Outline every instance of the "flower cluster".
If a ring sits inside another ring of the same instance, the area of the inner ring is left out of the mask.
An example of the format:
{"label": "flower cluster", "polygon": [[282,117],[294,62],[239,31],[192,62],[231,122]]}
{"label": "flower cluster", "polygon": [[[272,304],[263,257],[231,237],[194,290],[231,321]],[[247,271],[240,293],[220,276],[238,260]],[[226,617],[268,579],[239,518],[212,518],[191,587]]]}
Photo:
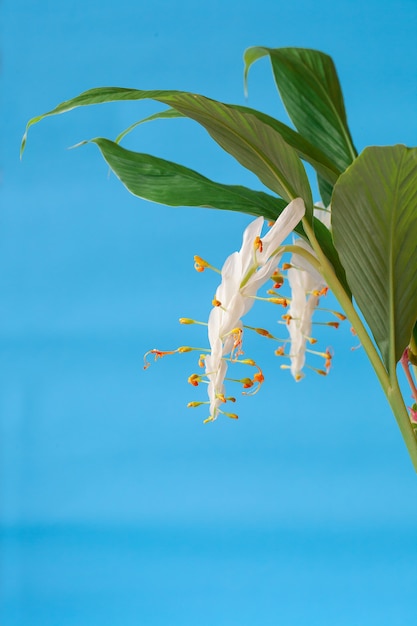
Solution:
{"label": "flower cluster", "polygon": [[[283,243],[304,216],[305,208],[303,200],[298,198],[290,203],[265,235],[261,237],[264,219],[260,217],[251,222],[244,232],[241,248],[226,259],[221,271],[221,281],[216,291],[207,325],[210,348],[200,356],[199,365],[204,368],[204,374],[192,374],[188,381],[195,386],[202,382],[208,383],[208,402],[189,402],[192,407],[209,403],[209,416],[205,421],[214,421],[220,413],[232,418],[237,418],[237,414],[224,411],[226,401],[235,402],[235,397],[226,397],[225,380],[235,380],[243,385],[244,393],[256,393],[264,379],[261,370],[253,359],[243,358],[242,342],[244,329],[242,319],[253,305],[260,288],[272,278],[275,289],[280,289],[285,277],[277,268],[285,249]],[[311,337],[312,317],[321,296],[327,292],[327,288],[320,274],[308,260],[316,259],[310,246],[299,238],[292,248],[293,253],[289,264],[284,265],[291,290],[291,297],[284,297],[275,291],[268,292],[273,296],[266,299],[288,308],[284,318],[290,336],[289,340],[277,340],[290,343],[290,352],[286,355],[284,346],[275,351],[278,356],[288,356],[291,364],[281,366],[290,368],[295,381],[302,379],[306,350],[325,358],[325,370],[315,370],[325,375],[330,367],[331,353],[329,349],[324,352],[314,352],[306,345],[316,341]],[[229,363],[241,363],[257,369],[252,378],[226,379]],[[194,348],[183,346],[176,350],[164,352],[157,350],[150,351],[156,358],[177,352],[188,352]],[[196,271],[203,271],[211,265],[199,257],[195,257]],[[259,334],[276,340],[272,334],[262,328],[252,328]],[[187,324],[200,323],[183,317],[180,322]],[[145,367],[149,366],[145,356]],[[326,220],[328,214],[322,211]]]}

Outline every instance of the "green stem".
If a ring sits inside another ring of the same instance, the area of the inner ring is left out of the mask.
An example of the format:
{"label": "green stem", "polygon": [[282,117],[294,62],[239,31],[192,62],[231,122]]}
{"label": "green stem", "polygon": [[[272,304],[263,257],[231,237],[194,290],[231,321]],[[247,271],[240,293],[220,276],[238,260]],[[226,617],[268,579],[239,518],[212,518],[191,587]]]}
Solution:
{"label": "green stem", "polygon": [[311,226],[306,219],[303,219],[303,227],[317,256],[320,267],[320,271],[329,287],[341,305],[357,335],[374,369],[396,419],[412,461],[415,470],[417,473],[417,441],[398,382],[395,367],[392,372],[390,377],[360,317],[354,307],[350,298],[346,293],[335,273],[333,267],[322,250]]}

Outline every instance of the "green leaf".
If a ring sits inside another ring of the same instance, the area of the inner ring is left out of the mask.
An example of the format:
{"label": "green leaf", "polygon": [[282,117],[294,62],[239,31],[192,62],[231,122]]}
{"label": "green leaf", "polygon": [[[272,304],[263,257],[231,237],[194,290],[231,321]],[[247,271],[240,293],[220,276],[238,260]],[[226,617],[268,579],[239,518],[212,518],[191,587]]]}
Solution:
{"label": "green leaf", "polygon": [[136,122],[131,125],[121,133],[115,139],[116,143],[120,143],[124,137],[134,130],[138,126],[148,122],[153,121],[160,119],[170,119],[174,118],[185,117],[180,113],[172,108],[170,108],[165,110],[151,115]]}
{"label": "green leaf", "polygon": [[330,206],[333,189],[333,185],[331,184],[321,176],[318,174],[317,178],[320,195],[323,203],[326,207]]}
{"label": "green leaf", "polygon": [[417,150],[398,145],[390,147],[368,147],[339,179],[335,186],[332,199],[332,225],[335,244],[346,272],[349,285],[379,348],[386,367],[391,376],[395,374],[395,367],[410,339],[417,315]]}
{"label": "green leaf", "polygon": [[276,48],[254,47],[247,50],[244,55],[245,69],[245,82],[250,67],[255,61],[264,56],[269,55],[276,83],[284,104],[290,117],[300,134],[317,147],[343,172],[357,156],[348,127],[343,98],[337,74],[331,57],[319,51],[299,48]]}
{"label": "green leaf", "polygon": [[347,281],[345,270],[340,260],[339,255],[334,245],[332,235],[326,226],[318,219],[314,217],[314,227],[315,235],[320,245],[320,246],[327,258],[332,264],[337,277],[339,281],[342,285],[347,295],[351,298],[351,292],[350,287]]}
{"label": "green leaf", "polygon": [[[338,170],[335,166],[321,151],[311,144],[295,131],[291,128],[274,118],[257,110],[251,108],[238,105],[227,105],[232,108],[242,112],[251,114],[278,132],[287,144],[294,148],[299,156],[311,164],[321,176],[327,182],[332,186],[342,172]],[[124,137],[138,126],[146,122],[152,121],[165,118],[173,118],[184,117],[184,115],[174,109],[170,108],[161,112],[157,113],[138,121],[130,126],[115,139],[118,144]]]}
{"label": "green leaf", "polygon": [[280,121],[266,114],[254,109],[237,105],[231,105],[236,109],[243,112],[250,113],[279,133],[286,143],[293,147],[301,158],[310,163],[321,176],[333,186],[342,171],[338,169],[332,161],[318,148],[312,144],[301,135]]}
{"label": "green leaf", "polygon": [[194,206],[214,208],[242,212],[275,220],[287,205],[285,201],[262,192],[254,191],[242,186],[226,185],[214,182],[186,167],[156,157],[127,150],[116,143],[104,138],[97,138],[90,141],[98,146],[105,160],[116,175],[129,191],[136,196],[155,202],[172,206]]}
{"label": "green leaf", "polygon": [[306,215],[311,221],[313,204],[308,179],[303,166],[295,150],[289,146],[275,130],[251,114],[242,112],[222,103],[191,93],[175,91],[145,91],[110,87],[90,90],[75,98],[62,103],[53,110],[29,121],[22,143],[22,151],[25,144],[27,132],[31,125],[48,116],[63,113],[77,107],[114,101],[152,99],[166,104],[202,125],[222,148],[231,154],[245,167],[255,173],[265,185],[289,202],[296,197],[302,197],[306,205]]}

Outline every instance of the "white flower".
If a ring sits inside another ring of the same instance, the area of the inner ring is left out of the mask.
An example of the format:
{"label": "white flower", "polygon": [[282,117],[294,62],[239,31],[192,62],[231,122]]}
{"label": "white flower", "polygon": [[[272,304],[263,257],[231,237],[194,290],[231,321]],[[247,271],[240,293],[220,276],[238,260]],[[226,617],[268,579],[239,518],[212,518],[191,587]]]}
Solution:
{"label": "white flower", "polygon": [[257,291],[269,278],[278,264],[281,255],[280,248],[283,242],[299,222],[305,213],[305,207],[302,198],[297,198],[286,207],[264,238],[260,237],[264,221],[261,216],[250,223],[244,232],[242,245],[239,251],[232,254],[226,259],[221,272],[222,279],[215,296],[216,304],[210,314],[208,322],[208,331],[211,353],[206,359],[206,372],[209,382],[210,419],[215,420],[218,414],[220,402],[224,402],[224,379],[227,368],[223,357],[230,355],[232,359],[235,351],[238,356],[241,339],[242,329],[241,319],[252,307]]}
{"label": "white flower", "polygon": [[[311,338],[312,318],[319,301],[318,293],[325,289],[325,284],[321,276],[313,266],[301,255],[293,254],[291,260],[292,267],[287,272],[288,279],[291,289],[291,302],[288,311],[288,328],[291,340],[290,356],[291,362],[291,373],[296,381],[302,380],[302,369],[305,363],[306,342]],[[306,250],[315,256],[310,246],[300,239],[296,245]]]}
{"label": "white flower", "polygon": [[[303,377],[302,370],[304,366],[307,341],[311,338],[312,318],[319,301],[318,293],[322,291],[326,286],[320,273],[302,256],[296,253],[291,256],[291,267],[287,273],[292,293],[290,306],[288,312],[288,326],[291,342],[290,354],[291,364],[291,372],[295,380],[299,381]],[[323,204],[317,202],[314,214],[327,228],[331,228],[330,220],[331,216],[330,209],[325,209]],[[295,245],[307,251],[316,258],[314,251],[305,241],[298,239]]]}

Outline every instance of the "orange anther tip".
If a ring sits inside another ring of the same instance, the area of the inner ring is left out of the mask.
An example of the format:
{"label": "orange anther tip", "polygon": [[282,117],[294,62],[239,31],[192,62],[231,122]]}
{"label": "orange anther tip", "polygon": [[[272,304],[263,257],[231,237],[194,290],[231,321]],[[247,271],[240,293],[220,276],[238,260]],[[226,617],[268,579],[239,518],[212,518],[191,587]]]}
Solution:
{"label": "orange anther tip", "polygon": [[221,302],[219,300],[215,299],[212,300],[212,304],[214,307],[218,307],[221,306]]}
{"label": "orange anther tip", "polygon": [[188,379],[188,382],[192,385],[197,387],[201,379],[199,375],[197,374],[192,374]]}
{"label": "orange anther tip", "polygon": [[290,263],[284,263],[282,266],[283,270],[287,270],[293,267]]}
{"label": "orange anther tip", "polygon": [[253,378],[254,381],[260,383],[261,385],[264,381],[265,380],[263,374],[260,372],[259,372],[255,374]]}

